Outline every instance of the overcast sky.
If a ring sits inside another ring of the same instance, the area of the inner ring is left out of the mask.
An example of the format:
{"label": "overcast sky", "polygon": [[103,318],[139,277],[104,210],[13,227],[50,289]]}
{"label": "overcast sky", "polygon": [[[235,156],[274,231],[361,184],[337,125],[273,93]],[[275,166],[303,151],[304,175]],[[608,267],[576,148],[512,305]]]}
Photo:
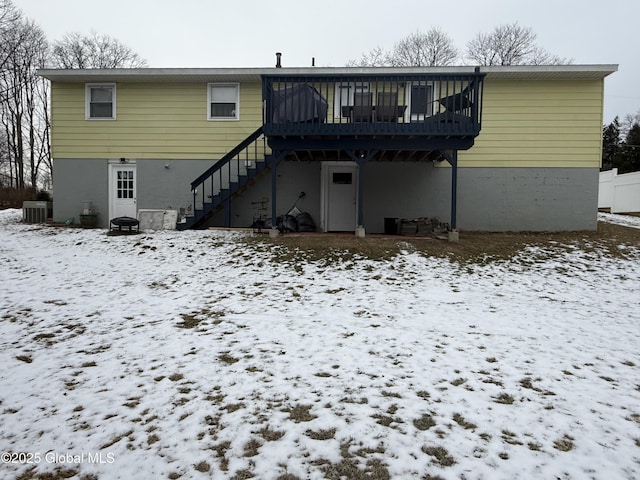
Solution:
{"label": "overcast sky", "polygon": [[388,1],[376,0],[326,0],[315,2],[304,0],[113,0],[98,2],[83,0],[13,0],[14,4],[45,31],[50,41],[58,40],[70,32],[88,33],[92,30],[111,35],[127,45],[147,61],[150,67],[267,67],[275,65],[275,52],[282,52],[283,67],[310,66],[314,56],[317,66],[341,66],[377,46],[387,49],[404,36],[417,30],[425,31],[435,26],[449,34],[460,51],[477,32],[489,32],[497,25],[516,22],[536,31],[538,44],[554,54],[573,59],[575,64],[619,64],[619,71],[606,79],[605,122],[640,111],[640,57],[637,32],[640,15],[640,0],[458,0],[450,2],[421,0]]}

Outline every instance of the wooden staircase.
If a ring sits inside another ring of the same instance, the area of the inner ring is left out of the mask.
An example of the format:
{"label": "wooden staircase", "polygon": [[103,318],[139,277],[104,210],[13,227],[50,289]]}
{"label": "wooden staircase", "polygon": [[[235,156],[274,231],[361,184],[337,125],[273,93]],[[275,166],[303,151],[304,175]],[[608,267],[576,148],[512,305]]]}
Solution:
{"label": "wooden staircase", "polygon": [[225,208],[225,225],[230,226],[231,219],[229,205],[233,197],[247,187],[269,165],[270,153],[262,128],[260,127],[237,146],[191,183],[191,189],[193,193],[193,214],[186,217],[185,221],[177,224],[178,230],[183,230],[201,227],[214,214]]}

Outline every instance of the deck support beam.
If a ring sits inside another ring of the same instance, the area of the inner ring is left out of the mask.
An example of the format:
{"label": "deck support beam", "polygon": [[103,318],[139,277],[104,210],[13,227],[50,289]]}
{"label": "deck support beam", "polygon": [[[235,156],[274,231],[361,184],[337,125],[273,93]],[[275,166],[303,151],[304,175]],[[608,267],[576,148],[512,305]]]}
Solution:
{"label": "deck support beam", "polygon": [[450,242],[458,242],[459,234],[457,230],[457,181],[458,159],[458,150],[447,150],[445,151],[441,151],[442,156],[445,158],[452,168],[451,175],[451,202],[450,225],[450,230],[448,236]]}
{"label": "deck support beam", "polygon": [[345,153],[357,164],[358,168],[357,191],[357,213],[356,236],[361,237],[365,237],[364,220],[363,195],[364,177],[364,166],[378,154],[378,150],[363,151],[349,150],[345,150]]}
{"label": "deck support beam", "polygon": [[267,161],[271,169],[271,211],[272,216],[270,236],[274,237],[278,235],[277,226],[277,204],[276,200],[277,196],[277,167],[289,152],[289,150],[285,150],[281,151],[273,151],[271,158]]}

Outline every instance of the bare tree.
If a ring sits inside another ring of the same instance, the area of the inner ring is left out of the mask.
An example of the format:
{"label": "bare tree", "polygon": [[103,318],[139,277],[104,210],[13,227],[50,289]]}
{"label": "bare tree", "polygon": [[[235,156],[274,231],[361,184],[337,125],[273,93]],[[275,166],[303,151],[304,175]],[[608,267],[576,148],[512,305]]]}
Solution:
{"label": "bare tree", "polygon": [[78,33],[67,34],[63,39],[54,43],[52,49],[51,60],[55,68],[76,69],[84,69],[95,68],[99,69],[116,68],[137,68],[146,67],[146,61],[128,47],[116,39],[107,35],[102,35],[92,32],[89,36]]}
{"label": "bare tree", "polygon": [[379,45],[368,52],[363,54],[361,58],[357,60],[350,60],[347,62],[347,66],[354,67],[368,67],[389,66],[389,60],[388,55]]}
{"label": "bare tree", "polygon": [[532,65],[555,64],[567,64],[573,61],[549,53],[535,43],[537,37],[531,28],[521,26],[516,23],[496,27],[491,33],[479,33],[467,44],[466,57],[473,63],[483,65]]}
{"label": "bare tree", "polygon": [[43,82],[36,74],[36,70],[42,67],[47,56],[48,46],[44,32],[34,23],[24,19],[19,15],[11,29],[4,31],[3,44],[12,46],[6,50],[8,54],[0,71],[0,124],[3,130],[4,150],[7,160],[9,186],[22,190],[28,187],[37,188],[40,167],[46,153],[39,140],[44,136],[40,133],[47,129],[48,125],[41,121],[40,111],[48,106],[42,104],[40,90],[43,86]]}
{"label": "bare tree", "polygon": [[9,58],[11,54],[17,47],[19,43],[15,42],[15,33],[14,31],[21,18],[21,14],[14,6],[10,0],[0,0],[0,70],[1,70]]}
{"label": "bare tree", "polygon": [[396,66],[401,67],[438,66],[451,65],[457,61],[459,57],[458,52],[449,36],[438,28],[434,27],[426,32],[417,31],[408,35],[395,44],[391,51],[385,51],[379,46],[366,53],[358,60],[351,60],[346,64],[350,66]]}
{"label": "bare tree", "polygon": [[418,31],[410,34],[395,44],[390,56],[390,62],[392,66],[412,67],[429,66],[444,66],[454,64],[458,58],[458,52],[449,36],[438,28],[434,27],[427,31],[426,33]]}

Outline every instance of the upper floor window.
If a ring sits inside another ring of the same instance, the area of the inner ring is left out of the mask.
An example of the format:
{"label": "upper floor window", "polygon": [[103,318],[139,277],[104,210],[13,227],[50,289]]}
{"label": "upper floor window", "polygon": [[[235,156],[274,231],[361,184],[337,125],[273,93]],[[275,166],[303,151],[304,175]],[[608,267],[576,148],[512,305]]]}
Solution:
{"label": "upper floor window", "polygon": [[86,119],[107,119],[111,120],[116,118],[116,84],[86,84]]}
{"label": "upper floor window", "polygon": [[208,119],[213,120],[239,120],[239,84],[209,84],[208,93]]}

